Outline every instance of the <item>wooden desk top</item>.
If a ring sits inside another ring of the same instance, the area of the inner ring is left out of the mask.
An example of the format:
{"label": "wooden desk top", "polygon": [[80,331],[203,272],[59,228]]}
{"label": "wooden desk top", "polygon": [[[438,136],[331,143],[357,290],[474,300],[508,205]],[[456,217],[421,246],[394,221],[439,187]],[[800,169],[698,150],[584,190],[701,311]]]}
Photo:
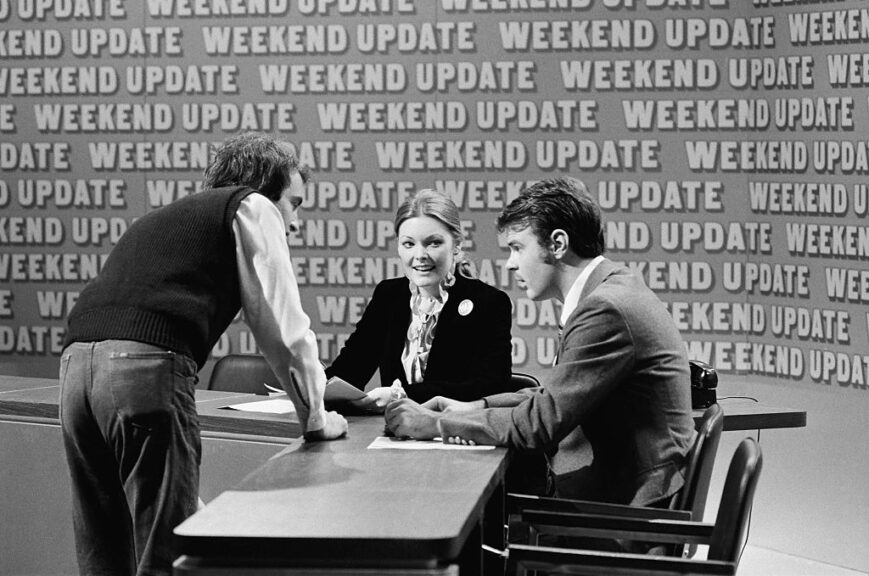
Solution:
{"label": "wooden desk top", "polygon": [[[750,430],[805,427],[807,422],[807,414],[805,410],[799,410],[788,408],[771,406],[745,398],[726,398],[720,398],[719,403],[725,413],[724,424],[724,431]],[[694,410],[695,421],[699,421],[702,416],[703,410]]]}
{"label": "wooden desk top", "polygon": [[496,487],[503,481],[507,452],[503,447],[490,450],[368,450],[369,443],[383,432],[383,417],[349,417],[350,431],[348,438],[333,442],[307,443],[298,439],[233,490],[225,492],[175,529],[182,555],[226,559],[239,556],[249,560],[321,563],[338,558],[358,565],[392,559],[405,565],[428,566],[456,558]]}
{"label": "wooden desk top", "polygon": [[[267,397],[240,393],[205,390],[196,390],[196,400],[201,430],[205,433],[213,433],[231,435],[246,435],[284,439],[298,438],[301,434],[301,429],[294,414],[285,415],[243,412],[224,408],[231,404],[265,399]],[[0,415],[40,419],[59,420],[59,385],[57,379],[44,379],[4,376],[0,376]]]}
{"label": "wooden desk top", "polygon": [[[224,434],[253,435],[292,439],[300,436],[301,430],[295,415],[284,415],[244,412],[226,409],[226,405],[261,400],[266,397],[240,393],[203,390],[197,390],[196,397],[201,429],[205,432]],[[59,389],[57,379],[32,378],[9,376],[0,376],[0,415],[58,419]],[[719,402],[725,413],[724,431],[804,427],[807,420],[806,411],[772,406],[742,398],[721,398]],[[703,410],[694,410],[694,418],[699,421]]]}

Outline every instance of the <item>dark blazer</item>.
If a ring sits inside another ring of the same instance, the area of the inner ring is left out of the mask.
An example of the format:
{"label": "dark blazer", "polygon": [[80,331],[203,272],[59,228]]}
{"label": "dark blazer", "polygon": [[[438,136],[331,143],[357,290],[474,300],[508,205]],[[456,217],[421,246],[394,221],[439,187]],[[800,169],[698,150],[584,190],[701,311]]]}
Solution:
{"label": "dark blazer", "polygon": [[[456,282],[449,290],[449,297],[439,316],[423,382],[408,386],[401,358],[411,317],[409,280],[403,277],[385,280],[377,285],[373,295],[355,329],[332,364],[326,371],[327,376],[337,376],[363,389],[376,370],[380,370],[381,386],[390,386],[395,379],[399,379],[411,399],[421,402],[437,395],[463,400],[472,400],[507,390],[511,372],[511,303],[507,294],[476,279],[468,279],[457,274]],[[458,312],[461,303],[463,311],[471,305],[470,311],[464,315]]]}
{"label": "dark blazer", "polygon": [[637,505],[647,505],[673,495],[682,487],[685,455],[694,438],[688,362],[681,336],[663,304],[634,273],[606,259],[591,273],[578,306],[564,326],[556,363],[542,387],[486,399],[494,409],[446,415],[440,420],[444,437],[458,436],[480,443],[512,446],[524,450],[545,450],[551,453],[550,468],[555,477],[558,495]]}

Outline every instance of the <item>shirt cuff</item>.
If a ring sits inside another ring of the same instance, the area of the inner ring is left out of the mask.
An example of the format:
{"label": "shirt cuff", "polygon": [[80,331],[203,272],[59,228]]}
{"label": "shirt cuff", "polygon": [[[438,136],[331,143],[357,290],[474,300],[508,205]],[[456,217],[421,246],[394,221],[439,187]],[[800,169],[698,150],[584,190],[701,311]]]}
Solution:
{"label": "shirt cuff", "polygon": [[321,406],[318,410],[312,410],[308,416],[307,421],[306,432],[309,432],[323,429],[326,424],[326,413],[325,408]]}

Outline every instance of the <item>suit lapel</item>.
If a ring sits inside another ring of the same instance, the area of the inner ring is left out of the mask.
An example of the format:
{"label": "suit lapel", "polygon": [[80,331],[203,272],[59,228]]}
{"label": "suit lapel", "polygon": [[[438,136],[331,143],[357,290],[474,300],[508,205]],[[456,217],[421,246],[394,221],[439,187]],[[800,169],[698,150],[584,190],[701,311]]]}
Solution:
{"label": "suit lapel", "polygon": [[591,273],[588,278],[580,296],[580,303],[568,319],[566,325],[559,329],[556,351],[556,355],[553,361],[553,367],[557,364],[563,348],[563,331],[567,324],[572,323],[574,318],[582,307],[581,302],[590,294],[610,275],[620,267],[608,259],[604,259]]}
{"label": "suit lapel", "polygon": [[[387,351],[388,357],[387,361],[392,367],[396,375],[401,381],[403,385],[407,384],[401,359],[406,339],[407,330],[410,323],[410,298],[409,279],[400,284],[401,288],[396,292],[390,306],[392,318],[386,320],[391,328],[387,331],[388,337]],[[389,386],[392,382],[382,382],[382,386]]]}
{"label": "suit lapel", "polygon": [[619,267],[617,264],[605,258],[591,273],[583,289],[580,297],[580,301],[586,297],[592,292],[612,273]]}

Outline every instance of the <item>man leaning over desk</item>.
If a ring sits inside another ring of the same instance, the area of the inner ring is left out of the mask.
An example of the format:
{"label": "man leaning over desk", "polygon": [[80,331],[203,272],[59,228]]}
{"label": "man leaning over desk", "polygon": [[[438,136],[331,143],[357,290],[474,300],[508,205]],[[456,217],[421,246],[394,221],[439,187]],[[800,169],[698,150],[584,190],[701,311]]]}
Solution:
{"label": "man leaning over desk", "polygon": [[547,451],[551,492],[558,496],[634,505],[666,506],[683,484],[684,459],[693,439],[694,425],[691,412],[689,368],[681,336],[662,302],[630,270],[603,257],[604,237],[599,208],[582,182],[567,177],[540,181],[528,188],[503,211],[497,221],[498,232],[505,234],[510,253],[506,267],[514,272],[518,284],[533,301],[554,298],[564,303],[561,316],[562,331],[556,361],[542,387],[491,396],[472,402],[459,402],[439,397],[420,405],[406,399],[391,403],[386,412],[387,427],[397,435],[427,440],[438,436],[451,443],[500,445],[528,451]]}
{"label": "man leaning over desk", "polygon": [[306,440],[328,440],[343,436],[348,429],[344,417],[324,409],[325,372],[319,362],[316,342],[307,314],[302,309],[286,238],[298,225],[298,208],[308,173],[289,144],[265,134],[244,133],[228,139],[215,152],[204,175],[204,190],[146,214],[134,223],[115,246],[97,278],[86,286],[68,317],[68,329],[60,366],[62,431],[72,487],[73,515],[77,555],[81,574],[170,575],[175,557],[173,528],[197,509],[201,443],[194,394],[198,373],[216,342],[241,308],[265,356],[292,401]]}

